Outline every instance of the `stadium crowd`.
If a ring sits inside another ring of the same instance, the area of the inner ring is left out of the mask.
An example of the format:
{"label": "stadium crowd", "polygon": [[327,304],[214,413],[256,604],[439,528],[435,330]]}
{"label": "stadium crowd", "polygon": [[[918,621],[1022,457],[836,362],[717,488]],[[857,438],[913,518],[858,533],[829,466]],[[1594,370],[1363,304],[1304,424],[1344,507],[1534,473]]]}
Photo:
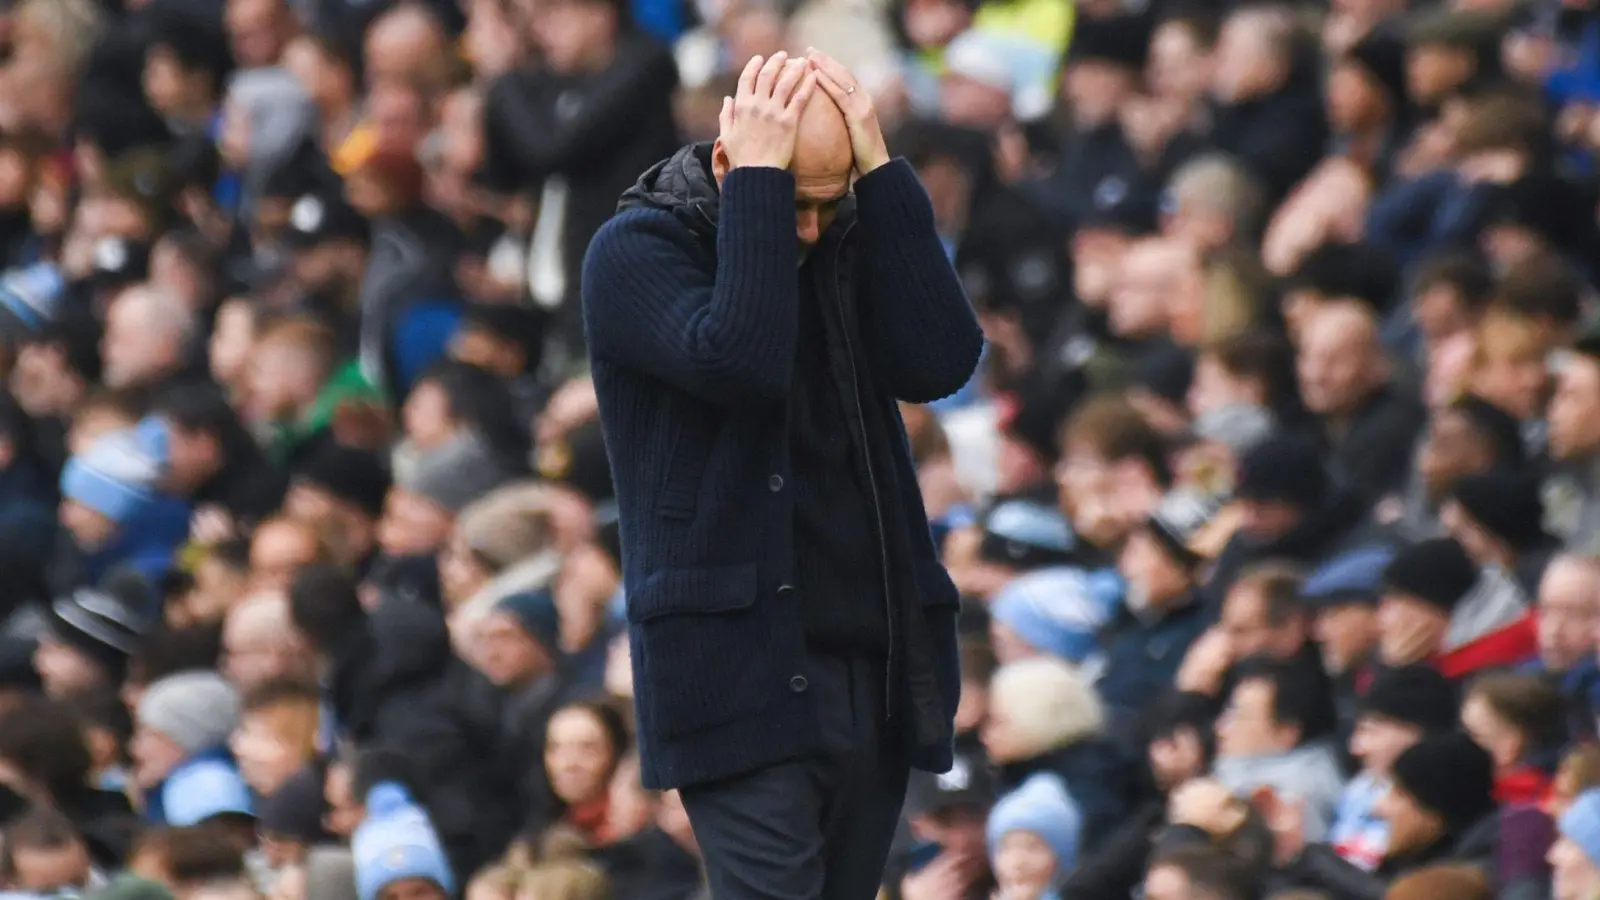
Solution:
{"label": "stadium crowd", "polygon": [[1591,0],[361,0],[7,0],[0,11],[0,698],[0,886],[11,896],[148,900],[684,900],[710,897],[681,799],[640,787],[628,634],[669,624],[627,608],[607,453],[586,368],[579,279],[587,243],[635,182],[684,143],[715,138],[722,100],[751,56],[821,46],[851,69],[917,177],[988,340],[981,370],[957,395],[901,411],[935,538],[964,600],[956,767],[914,776],[882,895],[891,900],[1600,900],[1600,168],[1600,11]]}

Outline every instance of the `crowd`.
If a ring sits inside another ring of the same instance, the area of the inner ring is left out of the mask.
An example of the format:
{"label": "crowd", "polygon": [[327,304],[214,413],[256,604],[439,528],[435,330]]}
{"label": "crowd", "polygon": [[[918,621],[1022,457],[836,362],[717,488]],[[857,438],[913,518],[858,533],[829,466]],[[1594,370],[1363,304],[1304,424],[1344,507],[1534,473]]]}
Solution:
{"label": "crowd", "polygon": [[[15,0],[0,7],[0,672],[0,887],[14,896],[165,900],[695,900],[710,896],[679,796],[642,789],[630,697],[652,666],[629,655],[629,630],[674,627],[627,603],[608,458],[586,362],[579,278],[589,240],[637,180],[645,193],[677,176],[650,169],[686,142],[715,138],[724,95],[749,57],[823,46],[871,93],[895,154],[911,162],[987,339],[981,371],[958,394],[901,412],[935,538],[963,599],[956,765],[948,773],[914,775],[882,892],[892,900],[1600,899],[1600,328],[1590,321],[1600,277],[1600,13],[1591,0],[1333,0],[1329,3],[1110,0]],[[695,516],[692,487],[662,513]]]}

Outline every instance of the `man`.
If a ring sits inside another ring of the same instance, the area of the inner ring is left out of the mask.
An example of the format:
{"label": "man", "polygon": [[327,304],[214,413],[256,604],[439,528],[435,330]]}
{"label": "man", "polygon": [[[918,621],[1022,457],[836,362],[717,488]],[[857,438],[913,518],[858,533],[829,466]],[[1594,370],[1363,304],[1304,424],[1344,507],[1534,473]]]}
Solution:
{"label": "man", "polygon": [[1384,591],[1379,611],[1380,637],[1379,660],[1385,667],[1431,661],[1444,675],[1458,681],[1482,670],[1522,663],[1532,654],[1536,643],[1533,616],[1526,611],[1520,593],[1503,581],[1481,578],[1480,570],[1465,549],[1452,538],[1426,540],[1399,553],[1384,571]]}
{"label": "man", "polygon": [[1210,91],[1213,103],[1210,142],[1214,149],[1236,156],[1250,172],[1257,174],[1270,197],[1281,197],[1316,164],[1327,141],[1328,127],[1311,62],[1299,49],[1294,11],[1286,6],[1257,6],[1239,7],[1230,14],[1219,33]]}
{"label": "man", "polygon": [[1326,832],[1343,785],[1337,754],[1328,742],[1311,740],[1326,700],[1318,693],[1322,686],[1302,668],[1260,656],[1243,664],[1226,710],[1216,723],[1217,757],[1213,775],[1240,796],[1269,790],[1281,802],[1303,804],[1308,836],[1319,841]]}
{"label": "man", "polygon": [[1575,734],[1592,727],[1596,710],[1600,708],[1600,670],[1596,658],[1596,637],[1600,622],[1600,560],[1586,556],[1560,554],[1553,558],[1546,568],[1537,593],[1537,623],[1538,655],[1525,669],[1543,674],[1559,687],[1566,699]]}
{"label": "man", "polygon": [[1393,549],[1381,544],[1356,549],[1335,557],[1307,577],[1299,593],[1301,603],[1311,617],[1311,636],[1320,652],[1322,665],[1332,681],[1332,695],[1338,731],[1341,736],[1348,736],[1354,725],[1358,697],[1367,688],[1380,638],[1377,609],[1382,573],[1396,554]]}
{"label": "man", "polygon": [[718,141],[685,149],[644,176],[590,246],[582,283],[592,371],[618,498],[644,785],[680,789],[717,897],[872,898],[878,887],[911,769],[947,770],[958,694],[955,588],[936,559],[895,401],[929,403],[964,386],[983,346],[976,320],[935,231],[932,209],[907,162],[889,159],[871,102],[847,70],[826,56],[753,58],[723,108]]}
{"label": "man", "polygon": [[1572,352],[1563,354],[1555,368],[1555,389],[1547,411],[1549,453],[1557,473],[1546,482],[1543,490],[1548,527],[1572,550],[1589,550],[1600,537],[1600,469],[1600,335],[1586,335],[1575,342]]}

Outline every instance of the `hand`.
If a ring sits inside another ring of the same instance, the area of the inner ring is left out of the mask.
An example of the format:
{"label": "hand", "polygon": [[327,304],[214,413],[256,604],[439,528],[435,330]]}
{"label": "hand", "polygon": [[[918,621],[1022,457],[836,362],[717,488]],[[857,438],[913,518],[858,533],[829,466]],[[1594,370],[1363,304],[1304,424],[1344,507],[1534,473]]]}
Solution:
{"label": "hand", "polygon": [[918,872],[906,876],[901,883],[901,900],[959,900],[966,896],[973,881],[970,872],[974,867],[964,855],[947,850]]}
{"label": "hand", "polygon": [[1168,803],[1168,822],[1199,828],[1214,837],[1224,837],[1233,833],[1243,824],[1249,814],[1243,805],[1226,786],[1212,778],[1200,778],[1189,781],[1171,793]]}
{"label": "hand", "polygon": [[751,59],[740,76],[735,97],[724,99],[719,118],[722,146],[731,168],[750,167],[787,168],[793,156],[800,113],[817,85],[818,75],[804,59],[790,59],[781,51],[764,60],[759,54]]}
{"label": "hand", "polygon": [[1274,863],[1280,867],[1288,866],[1298,859],[1305,847],[1306,802],[1304,798],[1291,796],[1280,798],[1266,819],[1274,840]]}
{"label": "hand", "polygon": [[191,519],[190,539],[198,544],[213,546],[227,541],[236,534],[235,524],[226,510],[214,504],[207,504],[197,508]]}
{"label": "hand", "polygon": [[1210,628],[1191,646],[1182,663],[1175,679],[1176,686],[1183,691],[1213,696],[1220,690],[1223,676],[1235,657],[1230,637],[1219,628]]}
{"label": "hand", "polygon": [[865,175],[890,161],[886,145],[872,99],[843,65],[815,48],[807,50],[807,58],[817,74],[817,83],[843,112],[851,139],[857,175]]}

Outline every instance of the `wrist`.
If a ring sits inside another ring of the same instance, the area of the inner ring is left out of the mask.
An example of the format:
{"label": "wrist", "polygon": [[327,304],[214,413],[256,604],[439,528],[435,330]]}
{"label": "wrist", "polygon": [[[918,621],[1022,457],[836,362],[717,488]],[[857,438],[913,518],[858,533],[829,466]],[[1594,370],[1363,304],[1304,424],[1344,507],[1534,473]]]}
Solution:
{"label": "wrist", "polygon": [[856,162],[859,170],[858,174],[863,176],[887,164],[891,159],[886,148],[881,144]]}

